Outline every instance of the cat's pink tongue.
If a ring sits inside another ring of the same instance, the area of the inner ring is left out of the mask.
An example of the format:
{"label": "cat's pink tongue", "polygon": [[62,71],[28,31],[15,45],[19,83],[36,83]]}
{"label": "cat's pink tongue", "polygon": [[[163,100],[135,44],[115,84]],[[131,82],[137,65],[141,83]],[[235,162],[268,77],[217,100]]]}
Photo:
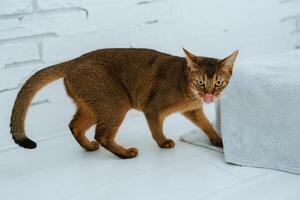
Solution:
{"label": "cat's pink tongue", "polygon": [[209,103],[208,104],[213,102],[214,100],[214,96],[211,94],[206,94],[203,96],[203,100],[205,103]]}

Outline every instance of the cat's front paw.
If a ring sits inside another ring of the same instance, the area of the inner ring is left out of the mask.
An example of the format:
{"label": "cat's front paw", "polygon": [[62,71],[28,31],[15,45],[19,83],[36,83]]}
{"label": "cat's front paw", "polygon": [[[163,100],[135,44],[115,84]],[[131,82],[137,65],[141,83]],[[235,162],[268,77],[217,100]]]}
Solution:
{"label": "cat's front paw", "polygon": [[223,142],[221,138],[217,138],[213,139],[210,139],[210,142],[215,146],[219,147],[223,147]]}
{"label": "cat's front paw", "polygon": [[162,148],[173,148],[175,146],[175,142],[174,141],[170,139],[166,139],[165,141],[158,145]]}
{"label": "cat's front paw", "polygon": [[127,159],[134,158],[138,155],[138,151],[137,149],[132,147],[132,148],[127,149],[125,153],[115,153],[117,156],[123,159]]}
{"label": "cat's front paw", "polygon": [[89,146],[85,147],[86,151],[94,151],[98,150],[100,146],[98,142],[94,141],[91,141]]}

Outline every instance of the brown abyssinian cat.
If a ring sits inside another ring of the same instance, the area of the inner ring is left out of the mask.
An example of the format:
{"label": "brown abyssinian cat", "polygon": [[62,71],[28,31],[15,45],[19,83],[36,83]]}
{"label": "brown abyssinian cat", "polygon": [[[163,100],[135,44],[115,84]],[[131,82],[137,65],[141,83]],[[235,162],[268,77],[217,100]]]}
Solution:
{"label": "brown abyssinian cat", "polygon": [[[132,158],[137,156],[138,152],[135,148],[126,149],[115,142],[116,133],[128,110],[135,109],[142,111],[145,115],[154,139],[161,148],[174,148],[174,142],[163,135],[163,121],[170,113],[180,112],[205,132],[212,143],[217,146],[222,146],[222,141],[212,127],[202,110],[202,102],[211,103],[227,85],[232,74],[233,65],[238,53],[238,50],[224,59],[219,59],[196,56],[184,49],[186,58],[174,56],[148,49],[103,49],[91,52],[73,60],[42,69],[28,79],[18,94],[12,111],[11,122],[11,131],[14,141],[21,146],[27,148],[36,148],[36,143],[26,137],[24,127],[25,116],[31,101],[38,90],[56,79],[63,78],[67,93],[74,101],[77,106],[77,111],[69,125],[71,131],[78,143],[88,151],[98,150],[100,144],[105,148],[121,158]],[[96,123],[95,141],[89,141],[85,135],[86,130]]]}

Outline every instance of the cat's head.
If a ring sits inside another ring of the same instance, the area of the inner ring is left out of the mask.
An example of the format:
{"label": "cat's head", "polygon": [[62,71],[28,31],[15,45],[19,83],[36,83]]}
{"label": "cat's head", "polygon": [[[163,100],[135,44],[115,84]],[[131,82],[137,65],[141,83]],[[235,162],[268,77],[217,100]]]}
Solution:
{"label": "cat's head", "polygon": [[222,59],[210,58],[206,57],[196,56],[191,53],[183,48],[188,68],[188,74],[189,88],[195,97],[200,98],[206,103],[212,103],[216,97],[218,97],[220,94],[228,84],[232,73],[234,63],[238,54],[238,50],[234,52],[226,58]]}

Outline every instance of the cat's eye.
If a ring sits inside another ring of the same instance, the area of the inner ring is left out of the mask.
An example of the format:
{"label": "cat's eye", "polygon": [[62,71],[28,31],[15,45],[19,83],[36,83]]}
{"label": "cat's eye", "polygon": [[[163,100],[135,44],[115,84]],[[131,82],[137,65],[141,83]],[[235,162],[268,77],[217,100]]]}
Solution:
{"label": "cat's eye", "polygon": [[221,87],[223,85],[223,81],[221,80],[217,80],[215,83],[216,88],[217,87]]}
{"label": "cat's eye", "polygon": [[202,86],[201,87],[205,85],[204,81],[202,80],[197,80],[196,82],[198,86]]}

